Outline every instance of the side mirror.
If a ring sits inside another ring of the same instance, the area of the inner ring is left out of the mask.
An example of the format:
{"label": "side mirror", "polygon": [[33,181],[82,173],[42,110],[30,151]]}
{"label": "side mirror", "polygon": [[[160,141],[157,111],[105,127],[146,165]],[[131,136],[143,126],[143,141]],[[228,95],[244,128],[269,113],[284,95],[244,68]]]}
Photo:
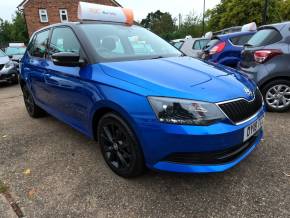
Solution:
{"label": "side mirror", "polygon": [[52,60],[55,65],[59,66],[76,67],[80,67],[84,65],[85,63],[85,61],[81,59],[80,58],[80,54],[71,52],[60,52],[52,55]]}

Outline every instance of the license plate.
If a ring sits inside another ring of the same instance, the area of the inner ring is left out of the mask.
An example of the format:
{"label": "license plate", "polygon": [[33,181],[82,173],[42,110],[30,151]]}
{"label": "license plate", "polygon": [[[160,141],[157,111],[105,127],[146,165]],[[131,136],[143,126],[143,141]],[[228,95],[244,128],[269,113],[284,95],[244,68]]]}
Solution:
{"label": "license plate", "polygon": [[249,126],[244,129],[244,142],[246,141],[258,132],[263,126],[264,121],[264,117],[262,118],[261,118],[256,121]]}

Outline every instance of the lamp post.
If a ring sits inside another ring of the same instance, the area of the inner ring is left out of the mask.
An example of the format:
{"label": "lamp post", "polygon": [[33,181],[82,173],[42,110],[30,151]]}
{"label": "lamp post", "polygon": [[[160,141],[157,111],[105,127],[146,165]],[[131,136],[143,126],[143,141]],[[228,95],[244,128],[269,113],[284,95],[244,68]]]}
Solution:
{"label": "lamp post", "polygon": [[268,13],[269,1],[270,0],[265,0],[264,6],[263,17],[263,23],[264,25],[267,24]]}
{"label": "lamp post", "polygon": [[202,35],[204,35],[205,31],[205,0],[204,0],[203,9],[203,15],[202,28]]}

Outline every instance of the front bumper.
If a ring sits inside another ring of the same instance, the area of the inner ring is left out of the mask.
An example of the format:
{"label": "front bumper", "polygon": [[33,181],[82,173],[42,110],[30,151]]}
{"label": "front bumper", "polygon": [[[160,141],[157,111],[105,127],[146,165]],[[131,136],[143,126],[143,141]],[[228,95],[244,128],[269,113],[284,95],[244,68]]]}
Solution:
{"label": "front bumper", "polygon": [[251,153],[259,143],[261,140],[263,136],[263,130],[260,130],[255,140],[248,149],[244,152],[237,158],[227,163],[219,164],[184,164],[172,162],[161,161],[154,165],[153,168],[157,170],[172,172],[187,173],[207,173],[222,172],[229,169],[233,167],[239,163]]}
{"label": "front bumper", "polygon": [[[209,154],[221,153],[225,151],[233,149],[237,145],[243,145],[244,129],[245,128],[264,116],[264,109],[261,109],[256,117],[240,125],[235,125],[225,122],[217,123],[210,126],[186,126],[166,124],[159,123],[155,125],[142,124],[144,130],[139,135],[147,165],[150,169],[170,172],[189,173],[199,173],[222,172],[236,165],[249,155],[260,142],[263,136],[263,130],[261,130],[257,133],[249,144],[237,153],[231,156],[233,158],[224,159],[224,161],[210,161],[207,159],[204,163],[200,157],[199,163],[196,158],[198,153],[201,157]],[[169,159],[175,154],[188,154],[186,159]],[[190,160],[190,157],[194,157],[196,159]]]}
{"label": "front bumper", "polygon": [[18,79],[18,75],[17,71],[15,67],[13,67],[6,69],[2,69],[0,72],[0,82],[4,82],[15,81]]}

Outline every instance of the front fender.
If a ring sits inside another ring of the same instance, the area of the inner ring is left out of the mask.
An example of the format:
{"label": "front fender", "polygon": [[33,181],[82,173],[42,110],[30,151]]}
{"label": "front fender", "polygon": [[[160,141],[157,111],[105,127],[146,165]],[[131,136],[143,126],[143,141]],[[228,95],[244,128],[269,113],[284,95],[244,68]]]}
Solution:
{"label": "front fender", "polygon": [[91,136],[93,136],[93,121],[95,113],[104,108],[112,110],[118,113],[128,124],[134,131],[137,137],[139,137],[139,135],[142,131],[141,130],[142,126],[146,125],[152,122],[152,119],[156,119],[155,115],[148,101],[146,96],[138,95],[138,94],[112,87],[104,85],[100,87],[102,93],[106,93],[103,98],[96,102],[91,109],[89,117],[91,125],[89,127]]}

